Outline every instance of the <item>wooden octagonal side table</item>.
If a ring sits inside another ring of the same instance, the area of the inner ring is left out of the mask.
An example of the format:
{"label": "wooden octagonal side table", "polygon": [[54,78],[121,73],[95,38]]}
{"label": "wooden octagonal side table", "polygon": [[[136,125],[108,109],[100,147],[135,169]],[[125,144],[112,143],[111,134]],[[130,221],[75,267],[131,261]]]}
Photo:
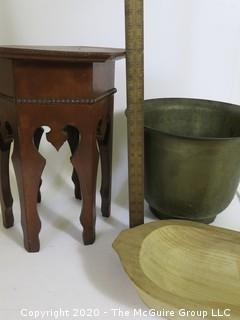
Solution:
{"label": "wooden octagonal side table", "polygon": [[[1,151],[0,164],[0,193],[4,227],[8,228],[13,225],[12,200],[9,182],[9,174],[8,169],[10,144],[14,139],[13,163],[16,175],[21,205],[21,221],[23,229],[25,249],[34,252],[40,249],[39,236],[41,225],[37,210],[37,200],[40,201],[39,186],[41,182],[41,175],[45,165],[45,160],[38,152],[38,148],[43,131],[42,126],[49,126],[51,130],[47,135],[47,139],[58,150],[67,139],[72,152],[71,160],[74,167],[73,177],[76,197],[80,198],[80,185],[83,200],[81,218],[83,229],[83,239],[85,244],[93,244],[95,237],[95,221],[96,217],[95,208],[96,179],[99,153],[100,152],[102,168],[102,184],[101,188],[102,202],[102,211],[104,216],[109,216],[110,212],[111,186],[111,165],[113,96],[116,91],[114,83],[115,60],[124,57],[125,51],[120,49],[112,49],[81,47],[9,47],[0,46],[0,120],[1,124],[0,147]],[[99,152],[97,147],[97,141],[99,146]]]}

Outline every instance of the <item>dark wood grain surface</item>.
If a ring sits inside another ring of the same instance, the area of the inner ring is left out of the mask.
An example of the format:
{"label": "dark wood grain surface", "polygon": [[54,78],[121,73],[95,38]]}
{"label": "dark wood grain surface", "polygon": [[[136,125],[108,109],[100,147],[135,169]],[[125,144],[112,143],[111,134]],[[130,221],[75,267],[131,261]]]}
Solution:
{"label": "dark wood grain surface", "polygon": [[0,57],[5,58],[23,59],[46,60],[76,61],[81,61],[85,62],[90,61],[103,62],[110,59],[117,59],[122,57],[126,54],[124,49],[107,48],[96,47],[74,46],[0,46]]}
{"label": "dark wood grain surface", "polygon": [[95,238],[96,206],[95,202],[97,173],[99,154],[101,159],[102,175],[101,193],[102,201],[102,213],[104,217],[110,216],[111,194],[112,131],[113,119],[113,94],[117,91],[114,87],[115,69],[115,60],[124,56],[124,50],[114,49],[75,47],[6,47],[0,46],[0,53],[0,201],[2,209],[3,223],[6,228],[12,227],[14,222],[12,207],[12,198],[9,180],[9,158],[11,142],[15,141],[12,158],[16,176],[21,206],[21,222],[23,230],[25,248],[30,252],[35,252],[40,250],[39,234],[41,225],[37,204],[40,200],[39,186],[41,185],[41,177],[46,161],[40,153],[38,149],[43,132],[42,127],[47,126],[51,129],[46,135],[47,139],[58,151],[66,140],[69,144],[72,154],[71,161],[73,165],[73,181],[75,185],[75,195],[78,199],[82,198],[82,206],[80,219],[83,229],[83,244],[92,244]]}

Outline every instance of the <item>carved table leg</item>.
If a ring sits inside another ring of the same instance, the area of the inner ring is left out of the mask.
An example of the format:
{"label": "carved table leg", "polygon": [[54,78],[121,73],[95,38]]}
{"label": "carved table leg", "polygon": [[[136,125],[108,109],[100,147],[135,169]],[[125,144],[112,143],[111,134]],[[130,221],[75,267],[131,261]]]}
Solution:
{"label": "carved table leg", "polygon": [[[41,127],[37,129],[34,134],[34,143],[37,149],[39,149],[40,144],[42,136],[44,132],[44,129]],[[42,184],[42,179],[40,179],[39,189],[38,194],[38,203],[42,202],[41,201],[41,193],[40,189]]]}
{"label": "carved table leg", "polygon": [[14,222],[14,218],[13,214],[12,209],[13,200],[10,187],[9,170],[9,157],[11,144],[12,140],[8,143],[1,143],[0,146],[0,196],[1,206],[2,212],[3,224],[5,228],[9,228],[13,226]]}
{"label": "carved table leg", "polygon": [[102,175],[102,179],[100,193],[101,193],[102,201],[101,209],[103,217],[109,217],[111,210],[111,192],[112,170],[112,151],[113,131],[113,104],[109,106],[108,121],[106,135],[102,139],[98,137],[98,142],[100,155]]}
{"label": "carved table leg", "polygon": [[[77,129],[71,126],[68,126],[64,129],[67,131],[68,135],[68,141],[72,155],[73,155],[77,148],[79,144],[79,133]],[[75,198],[81,200],[81,191],[79,179],[77,173],[75,169],[73,169],[72,176],[72,182],[73,180],[75,191],[74,189],[75,194]]]}
{"label": "carved table leg", "polygon": [[97,149],[96,140],[96,128],[92,133],[86,132],[87,133],[82,132],[81,140],[80,145],[77,149],[72,158],[72,162],[78,176],[80,182],[83,202],[82,207],[82,211],[80,221],[83,227],[83,240],[85,245],[92,244],[95,240],[95,233],[96,211],[95,196],[96,198],[96,187],[97,173],[99,154]]}
{"label": "carved table leg", "polygon": [[32,252],[36,252],[40,250],[39,235],[41,224],[37,210],[37,197],[39,189],[39,184],[41,177],[41,175],[45,165],[45,160],[37,151],[32,142],[33,138],[34,132],[28,128],[19,126],[14,138],[15,142],[13,156],[12,158],[17,180],[21,207],[21,220],[24,236],[24,244],[27,251]]}

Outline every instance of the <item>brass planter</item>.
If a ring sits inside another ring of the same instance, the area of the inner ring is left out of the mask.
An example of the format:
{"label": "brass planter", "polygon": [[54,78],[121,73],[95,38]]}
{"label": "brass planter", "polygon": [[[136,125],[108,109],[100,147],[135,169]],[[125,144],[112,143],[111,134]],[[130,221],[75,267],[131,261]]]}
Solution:
{"label": "brass planter", "polygon": [[238,186],[240,175],[240,106],[220,102],[192,99],[169,98],[171,99],[157,99],[144,101],[145,129],[145,197],[153,213],[160,218],[173,218],[186,219],[209,223],[215,219],[216,215],[226,208],[233,198]]}

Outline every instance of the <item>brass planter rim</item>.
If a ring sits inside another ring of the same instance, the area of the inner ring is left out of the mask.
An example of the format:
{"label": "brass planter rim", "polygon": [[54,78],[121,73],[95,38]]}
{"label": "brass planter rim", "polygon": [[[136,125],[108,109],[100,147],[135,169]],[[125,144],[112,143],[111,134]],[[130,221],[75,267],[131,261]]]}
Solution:
{"label": "brass planter rim", "polygon": [[[211,100],[207,99],[191,98],[180,97],[180,98],[176,97],[172,97],[168,98],[164,97],[166,98],[158,98],[148,99],[144,100],[144,115],[148,112],[153,111],[151,110],[155,108],[153,107],[146,107],[145,104],[152,101],[176,101],[199,102],[213,104],[218,104],[222,111],[231,112],[238,112],[240,117],[240,105],[232,104],[227,102],[221,101]],[[173,134],[148,126],[144,123],[144,130],[147,131],[151,132],[155,132],[155,134],[167,136],[170,138],[176,138],[189,140],[206,141],[210,141],[219,142],[236,140],[240,139],[240,136],[224,137],[207,137],[201,136],[203,137],[193,136],[189,135]],[[127,115],[127,110],[126,113]]]}

